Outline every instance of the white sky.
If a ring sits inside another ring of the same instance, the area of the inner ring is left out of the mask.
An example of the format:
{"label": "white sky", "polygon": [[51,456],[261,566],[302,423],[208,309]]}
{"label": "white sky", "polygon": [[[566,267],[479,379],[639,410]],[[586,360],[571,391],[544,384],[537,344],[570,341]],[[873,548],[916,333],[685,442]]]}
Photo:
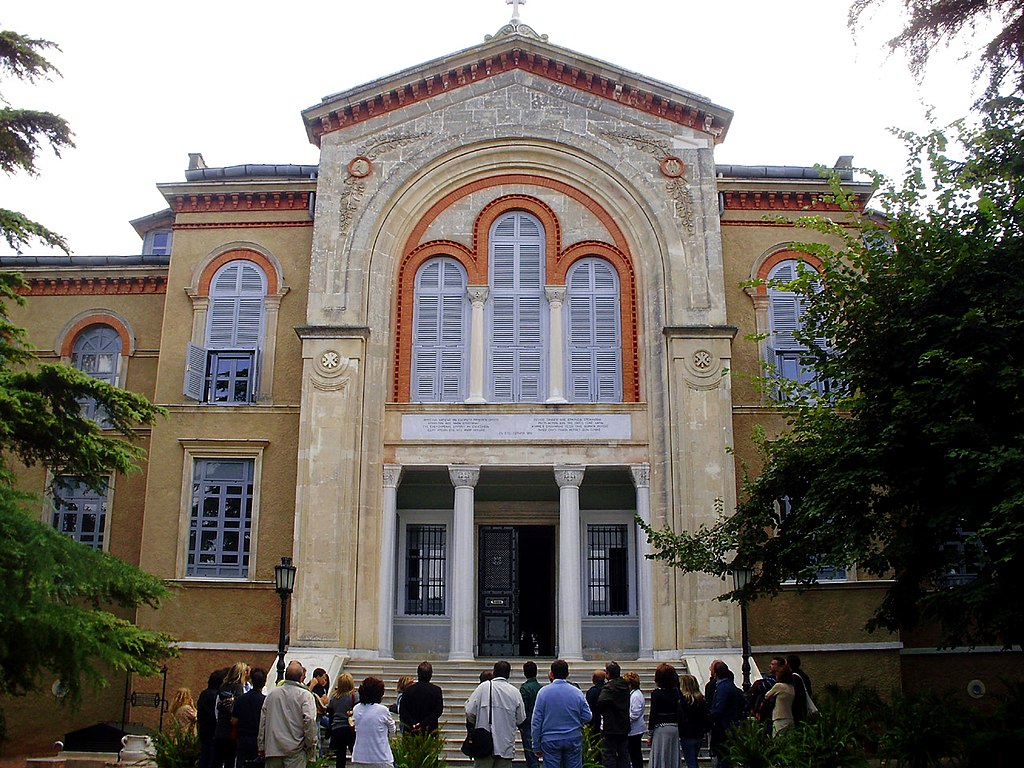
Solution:
{"label": "white sky", "polygon": [[[307,141],[299,112],[327,95],[482,42],[512,17],[504,0],[274,0],[178,0],[168,3],[104,0],[9,0],[0,12],[0,27],[58,42],[62,49],[51,56],[64,78],[27,87],[5,79],[0,92],[13,106],[54,111],[69,120],[78,144],[58,160],[48,150],[40,160],[40,177],[0,177],[0,206],[20,211],[67,237],[74,253],[85,255],[140,253],[141,242],[127,221],[167,207],[154,184],[183,180],[188,152],[201,152],[211,167],[248,163],[317,163],[317,149]],[[898,16],[877,17],[856,41],[846,27],[847,0],[526,0],[521,20],[557,44],[703,95],[736,113],[727,138],[715,151],[718,163],[774,165],[832,164],[840,154],[853,154],[857,165],[899,175],[904,161],[901,144],[885,130],[891,126],[923,130],[927,102],[943,122],[965,115],[979,90],[971,81],[971,64],[946,51],[920,88],[910,78],[902,56],[887,57],[881,43],[897,31]]]}

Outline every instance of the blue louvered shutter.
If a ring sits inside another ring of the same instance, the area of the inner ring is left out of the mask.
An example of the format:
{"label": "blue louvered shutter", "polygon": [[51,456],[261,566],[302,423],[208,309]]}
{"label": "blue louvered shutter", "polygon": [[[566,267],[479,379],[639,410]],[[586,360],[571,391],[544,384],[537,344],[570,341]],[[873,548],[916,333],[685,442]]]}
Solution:
{"label": "blue louvered shutter", "polygon": [[266,286],[266,278],[262,270],[251,261],[235,260],[225,265],[216,273],[211,284],[207,334],[207,346],[211,349],[256,349],[261,347]]}
{"label": "blue louvered shutter", "polygon": [[584,258],[572,266],[567,277],[567,298],[565,309],[567,320],[566,348],[568,399],[572,402],[621,402],[621,337],[618,275],[610,263],[598,258]]}
{"label": "blue louvered shutter", "polygon": [[[807,347],[795,338],[795,333],[802,328],[802,316],[806,308],[806,299],[798,293],[771,285],[778,282],[785,283],[796,279],[799,271],[812,269],[798,260],[786,260],[773,267],[768,276],[769,318],[769,361],[775,366],[777,373],[781,378],[804,383],[811,383],[814,375],[813,371],[806,368],[804,358]],[[815,339],[819,347],[826,348],[825,339]],[[820,285],[815,282],[814,288],[819,291]],[[818,383],[819,388],[828,385]]]}
{"label": "blue louvered shutter", "polygon": [[468,332],[466,284],[467,280],[463,267],[454,259],[439,258],[426,262],[418,271],[415,282],[413,355],[412,366],[412,399],[416,402],[460,402],[465,398],[466,366]]}
{"label": "blue louvered shutter", "polygon": [[489,384],[491,399],[497,402],[538,402],[543,400],[546,364],[544,280],[544,229],[535,218],[523,212],[513,212],[500,218],[492,227],[489,253],[491,299],[490,308]]}

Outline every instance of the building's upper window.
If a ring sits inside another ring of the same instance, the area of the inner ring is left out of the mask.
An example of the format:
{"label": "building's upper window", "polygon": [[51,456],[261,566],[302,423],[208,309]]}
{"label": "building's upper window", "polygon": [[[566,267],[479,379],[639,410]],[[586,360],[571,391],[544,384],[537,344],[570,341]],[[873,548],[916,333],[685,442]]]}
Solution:
{"label": "building's upper window", "polygon": [[795,292],[785,289],[784,284],[796,279],[800,270],[813,268],[794,258],[777,263],[770,271],[767,278],[767,291],[769,302],[769,337],[767,345],[768,354],[766,362],[773,366],[776,375],[783,379],[810,386],[821,391],[828,390],[828,382],[816,379],[815,372],[809,365],[807,347],[795,337],[802,327],[802,315],[806,308],[806,299]]}
{"label": "building's upper window", "polygon": [[567,353],[568,395],[571,402],[621,402],[621,335],[619,321],[619,285],[617,273],[610,263],[600,258],[585,258],[573,265],[567,276],[567,295],[565,309],[567,316]]}
{"label": "building's upper window", "polygon": [[445,615],[446,536],[446,527],[442,524],[411,524],[406,527],[406,550],[405,611],[406,615]]}
{"label": "building's upper window", "polygon": [[91,489],[80,477],[60,476],[54,480],[52,515],[52,524],[55,529],[70,536],[79,542],[95,549],[102,549],[104,544],[105,528],[108,503],[108,494],[105,486],[101,493]]}
{"label": "building's upper window", "polygon": [[436,258],[428,261],[418,269],[415,282],[414,327],[412,373],[412,399],[417,402],[460,402],[465,399],[468,337],[467,280],[464,268],[453,258]]}
{"label": "building's upper window", "polygon": [[172,229],[155,229],[146,233],[143,246],[143,255],[169,255],[171,252],[172,240]]}
{"label": "building's upper window", "polygon": [[189,344],[184,389],[185,395],[193,399],[214,403],[235,404],[255,401],[258,386],[259,357],[262,341],[267,283],[265,274],[255,263],[239,258],[224,265],[215,274],[211,283],[205,347]]}
{"label": "building's upper window", "polygon": [[544,295],[544,230],[539,221],[527,212],[515,211],[501,217],[492,225],[489,243],[490,293],[489,376],[490,399],[495,402],[539,402],[545,399],[545,381],[546,347],[544,333],[546,306]]}
{"label": "building's upper window", "polygon": [[592,615],[625,615],[629,613],[629,573],[628,526],[623,524],[587,525],[587,591],[588,613]]}
{"label": "building's upper window", "polygon": [[222,577],[247,578],[249,570],[250,539],[253,515],[254,459],[196,459],[193,466],[193,478],[186,575],[192,577]]}
{"label": "building's upper window", "polygon": [[[92,376],[113,386],[117,386],[123,340],[115,329],[105,324],[93,324],[82,330],[75,339],[71,356],[71,364],[76,368]],[[83,398],[80,400],[84,415],[104,425],[106,420],[105,415],[93,398]]]}

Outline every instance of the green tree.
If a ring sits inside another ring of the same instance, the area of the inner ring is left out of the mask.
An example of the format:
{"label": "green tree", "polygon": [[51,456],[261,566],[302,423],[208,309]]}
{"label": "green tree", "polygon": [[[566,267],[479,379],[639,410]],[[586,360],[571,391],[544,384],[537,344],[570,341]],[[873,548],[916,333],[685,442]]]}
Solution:
{"label": "green tree", "polygon": [[[69,126],[63,118],[48,112],[13,108],[0,93],[0,169],[8,175],[20,171],[35,175],[38,155],[43,146],[49,146],[59,157],[61,149],[74,146]],[[13,76],[33,83],[60,73],[41,52],[58,47],[54,43],[45,40],[28,38],[10,30],[0,30],[0,76]],[[17,250],[36,241],[58,248],[67,253],[69,249],[64,238],[19,212],[0,208],[0,230],[9,245]]]}
{"label": "green tree", "polygon": [[[1024,0],[901,0],[907,14],[904,28],[887,43],[891,51],[903,50],[908,58],[910,69],[918,78],[922,76],[932,53],[940,43],[948,44],[950,40],[967,32],[973,32],[978,26],[990,21],[998,24],[998,30],[993,38],[982,47],[977,72],[978,77],[988,74],[988,96],[997,96],[1005,84],[1014,94],[1024,94]],[[849,12],[849,26],[854,29],[860,26],[867,11],[892,0],[853,0]]]}
{"label": "green tree", "polygon": [[[869,626],[900,630],[931,622],[941,626],[946,645],[1000,643],[1009,648],[1024,641],[1024,594],[1019,585],[1024,566],[1024,115],[1020,99],[990,103],[977,126],[955,125],[956,143],[937,131],[925,136],[904,135],[912,150],[905,179],[900,185],[885,184],[879,198],[888,220],[884,229],[865,216],[853,231],[826,218],[807,218],[802,225],[840,239],[844,247],[802,243],[795,248],[819,256],[824,266],[819,280],[807,273],[786,287],[803,294],[808,305],[803,336],[818,376],[836,384],[827,394],[792,392],[784,407],[790,429],[776,439],[759,438],[765,466],[758,476],[745,478],[736,513],[694,533],[652,532],[654,556],[682,569],[725,575],[731,559],[755,565],[755,576],[743,597],[774,594],[785,579],[811,584],[822,566],[857,567],[893,580]],[[855,207],[834,182],[834,196],[853,216]],[[829,339],[829,349],[816,348],[814,339]]]}
{"label": "green tree", "polygon": [[[130,473],[143,452],[130,442],[138,425],[151,423],[162,411],[142,396],[103,383],[69,366],[40,363],[28,343],[25,331],[10,320],[10,304],[22,304],[23,279],[12,272],[0,272],[0,557],[4,583],[0,595],[0,696],[21,695],[59,678],[73,704],[79,700],[83,683],[103,684],[109,670],[131,670],[144,674],[156,673],[160,661],[173,653],[168,635],[144,630],[111,611],[157,605],[167,591],[162,581],[106,553],[87,548],[38,521],[39,499],[16,490],[17,467],[41,464],[58,474],[79,476],[98,490],[111,473]],[[0,111],[0,168],[9,173],[18,168],[34,174],[36,154],[43,141],[57,148],[70,145],[70,133],[64,121],[54,115],[6,108]],[[9,32],[0,32],[0,69],[31,80],[56,70],[38,53],[53,45]],[[0,231],[12,247],[36,240],[68,250],[62,237],[16,213],[0,210]],[[81,399],[94,399],[105,413],[104,430],[82,414]]]}

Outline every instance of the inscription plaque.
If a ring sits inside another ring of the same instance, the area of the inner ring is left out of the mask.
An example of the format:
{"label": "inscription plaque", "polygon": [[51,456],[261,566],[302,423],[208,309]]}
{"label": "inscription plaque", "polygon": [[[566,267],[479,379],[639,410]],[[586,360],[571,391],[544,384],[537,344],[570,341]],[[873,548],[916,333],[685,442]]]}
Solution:
{"label": "inscription plaque", "polygon": [[631,439],[631,423],[629,414],[467,414],[403,414],[402,419],[402,439],[413,440],[626,440]]}

